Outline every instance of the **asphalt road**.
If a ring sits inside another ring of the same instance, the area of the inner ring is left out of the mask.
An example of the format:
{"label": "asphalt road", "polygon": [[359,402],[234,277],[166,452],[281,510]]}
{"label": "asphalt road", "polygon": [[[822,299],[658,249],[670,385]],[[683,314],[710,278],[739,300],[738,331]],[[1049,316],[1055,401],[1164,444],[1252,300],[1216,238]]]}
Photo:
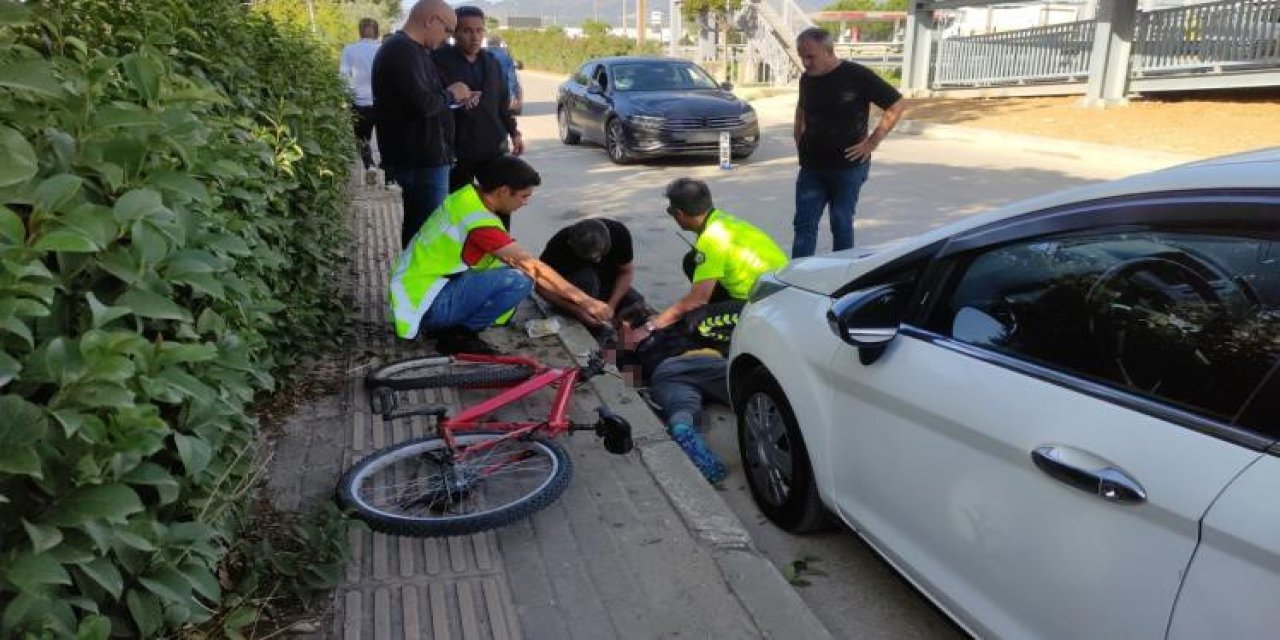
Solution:
{"label": "asphalt road", "polygon": [[[662,187],[679,176],[694,176],[709,182],[716,205],[763,228],[789,251],[796,165],[790,134],[792,108],[775,98],[759,109],[763,140],[755,155],[728,171],[720,170],[713,159],[653,161],[631,166],[614,166],[599,146],[566,146],[558,140],[555,119],[555,90],[559,81],[548,74],[521,73],[527,103],[520,124],[528,149],[526,157],[542,175],[543,183],[528,206],[515,214],[513,225],[516,240],[536,253],[558,228],[585,217],[608,216],[626,223],[634,234],[637,272],[635,286],[660,308],[674,301],[688,289],[679,265],[687,246],[665,211]],[[870,179],[863,189],[856,220],[856,244],[877,244],[919,232],[1008,202],[1098,180],[1116,178],[1120,170],[1100,162],[1088,162],[1046,153],[1010,152],[989,146],[931,140],[916,136],[895,135],[886,140],[874,158]],[[718,412],[711,421],[708,438],[733,469],[723,495],[747,526],[760,550],[780,568],[807,557],[809,571],[799,573],[797,590],[837,638],[956,638],[962,633],[852,533],[846,530],[804,537],[789,535],[768,524],[755,508],[739,472],[733,422],[727,412]],[[819,239],[818,253],[830,251],[830,232],[824,229]]]}

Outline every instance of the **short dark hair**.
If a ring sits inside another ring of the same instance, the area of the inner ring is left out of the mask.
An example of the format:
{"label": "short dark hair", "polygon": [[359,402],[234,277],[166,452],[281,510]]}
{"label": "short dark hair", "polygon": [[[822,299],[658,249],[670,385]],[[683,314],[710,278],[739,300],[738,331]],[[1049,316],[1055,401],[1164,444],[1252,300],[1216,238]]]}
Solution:
{"label": "short dark hair", "polygon": [[477,168],[476,177],[479,190],[483,193],[493,192],[504,186],[510,188],[513,192],[532,187],[540,186],[541,182],[540,176],[528,163],[521,159],[510,155],[504,155],[486,163]]}
{"label": "short dark hair", "polygon": [[485,17],[483,10],[479,7],[467,5],[465,6],[457,7],[455,11],[456,17],[460,20],[464,18],[471,17],[479,18],[483,21]]}
{"label": "short dark hair", "polygon": [[372,34],[369,37],[377,38],[379,31],[379,26],[377,20],[370,18],[362,18],[358,23],[358,29],[361,37],[366,37],[366,33]]}
{"label": "short dark hair", "polygon": [[578,256],[585,260],[598,261],[611,249],[611,239],[608,227],[604,222],[598,219],[584,219],[570,226],[567,230],[567,243]]}
{"label": "short dark hair", "polygon": [[665,188],[665,196],[673,206],[690,216],[701,216],[710,211],[714,206],[708,185],[700,180],[685,177],[674,180]]}
{"label": "short dark hair", "polygon": [[834,41],[831,33],[827,30],[820,27],[809,27],[800,32],[796,37],[797,48],[801,42],[808,40],[816,43],[822,46],[828,50],[834,50]]}

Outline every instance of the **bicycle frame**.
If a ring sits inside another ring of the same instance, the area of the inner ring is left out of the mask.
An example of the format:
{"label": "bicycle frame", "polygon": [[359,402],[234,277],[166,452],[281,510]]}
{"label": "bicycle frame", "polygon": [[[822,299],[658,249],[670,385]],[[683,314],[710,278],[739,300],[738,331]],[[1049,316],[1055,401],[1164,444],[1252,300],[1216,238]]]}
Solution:
{"label": "bicycle frame", "polygon": [[[451,451],[456,449],[455,432],[483,429],[507,432],[504,437],[473,445],[464,452],[464,456],[473,452],[481,452],[509,439],[522,437],[537,430],[543,430],[548,437],[554,437],[570,430],[571,425],[567,418],[568,407],[579,373],[578,367],[549,368],[533,359],[519,357],[458,354],[455,359],[481,363],[517,364],[533,368],[535,372],[533,376],[510,387],[503,387],[505,391],[471,406],[465,407],[457,416],[441,418],[437,424],[438,432]],[[526,421],[518,422],[503,421],[481,422],[483,418],[503,407],[518,401],[542,389],[559,383],[547,420],[539,422]]]}

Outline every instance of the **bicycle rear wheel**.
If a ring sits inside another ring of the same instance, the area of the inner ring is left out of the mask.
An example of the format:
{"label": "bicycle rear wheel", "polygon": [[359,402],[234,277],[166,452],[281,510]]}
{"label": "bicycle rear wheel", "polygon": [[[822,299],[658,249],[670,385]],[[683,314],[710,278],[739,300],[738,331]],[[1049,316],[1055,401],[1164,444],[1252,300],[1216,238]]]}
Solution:
{"label": "bicycle rear wheel", "polygon": [[[338,486],[338,502],[378,532],[408,536],[449,536],[469,534],[501,527],[526,517],[552,503],[564,492],[572,476],[572,462],[560,444],[541,438],[517,439],[500,432],[470,432],[456,435],[458,461],[448,462],[449,451],[444,441],[436,437],[411,440],[372,453],[344,474]],[[467,456],[467,448],[493,442],[492,448]]]}
{"label": "bicycle rear wheel", "polygon": [[529,378],[535,372],[532,367],[518,364],[463,361],[441,356],[432,356],[407,359],[382,366],[366,376],[366,388],[382,387],[399,390],[444,387],[485,387],[502,386]]}

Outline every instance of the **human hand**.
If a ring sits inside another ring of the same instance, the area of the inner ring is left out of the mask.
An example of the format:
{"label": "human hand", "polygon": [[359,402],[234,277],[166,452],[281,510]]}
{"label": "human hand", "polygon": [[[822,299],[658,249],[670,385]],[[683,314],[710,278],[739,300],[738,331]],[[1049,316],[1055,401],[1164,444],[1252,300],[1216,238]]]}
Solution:
{"label": "human hand", "polygon": [[878,132],[874,132],[862,141],[845,149],[845,158],[851,161],[860,162],[869,159],[872,153],[877,149],[882,137]]}
{"label": "human hand", "polygon": [[479,103],[482,95],[482,91],[473,91],[468,99],[464,104],[464,108],[469,110],[476,107]]}
{"label": "human hand", "polygon": [[453,97],[456,103],[465,105],[472,96],[472,92],[468,86],[462,82],[456,82],[445,88]]}
{"label": "human hand", "polygon": [[521,103],[520,98],[511,97],[509,104],[509,110],[513,112],[519,110]]}
{"label": "human hand", "polygon": [[516,133],[511,136],[511,151],[513,156],[519,156],[523,154],[525,150],[525,146],[523,142],[522,135],[518,133]]}
{"label": "human hand", "polygon": [[613,317],[613,310],[607,303],[594,299],[590,299],[583,305],[583,309],[591,320],[595,321],[596,324],[601,325],[609,323]]}

